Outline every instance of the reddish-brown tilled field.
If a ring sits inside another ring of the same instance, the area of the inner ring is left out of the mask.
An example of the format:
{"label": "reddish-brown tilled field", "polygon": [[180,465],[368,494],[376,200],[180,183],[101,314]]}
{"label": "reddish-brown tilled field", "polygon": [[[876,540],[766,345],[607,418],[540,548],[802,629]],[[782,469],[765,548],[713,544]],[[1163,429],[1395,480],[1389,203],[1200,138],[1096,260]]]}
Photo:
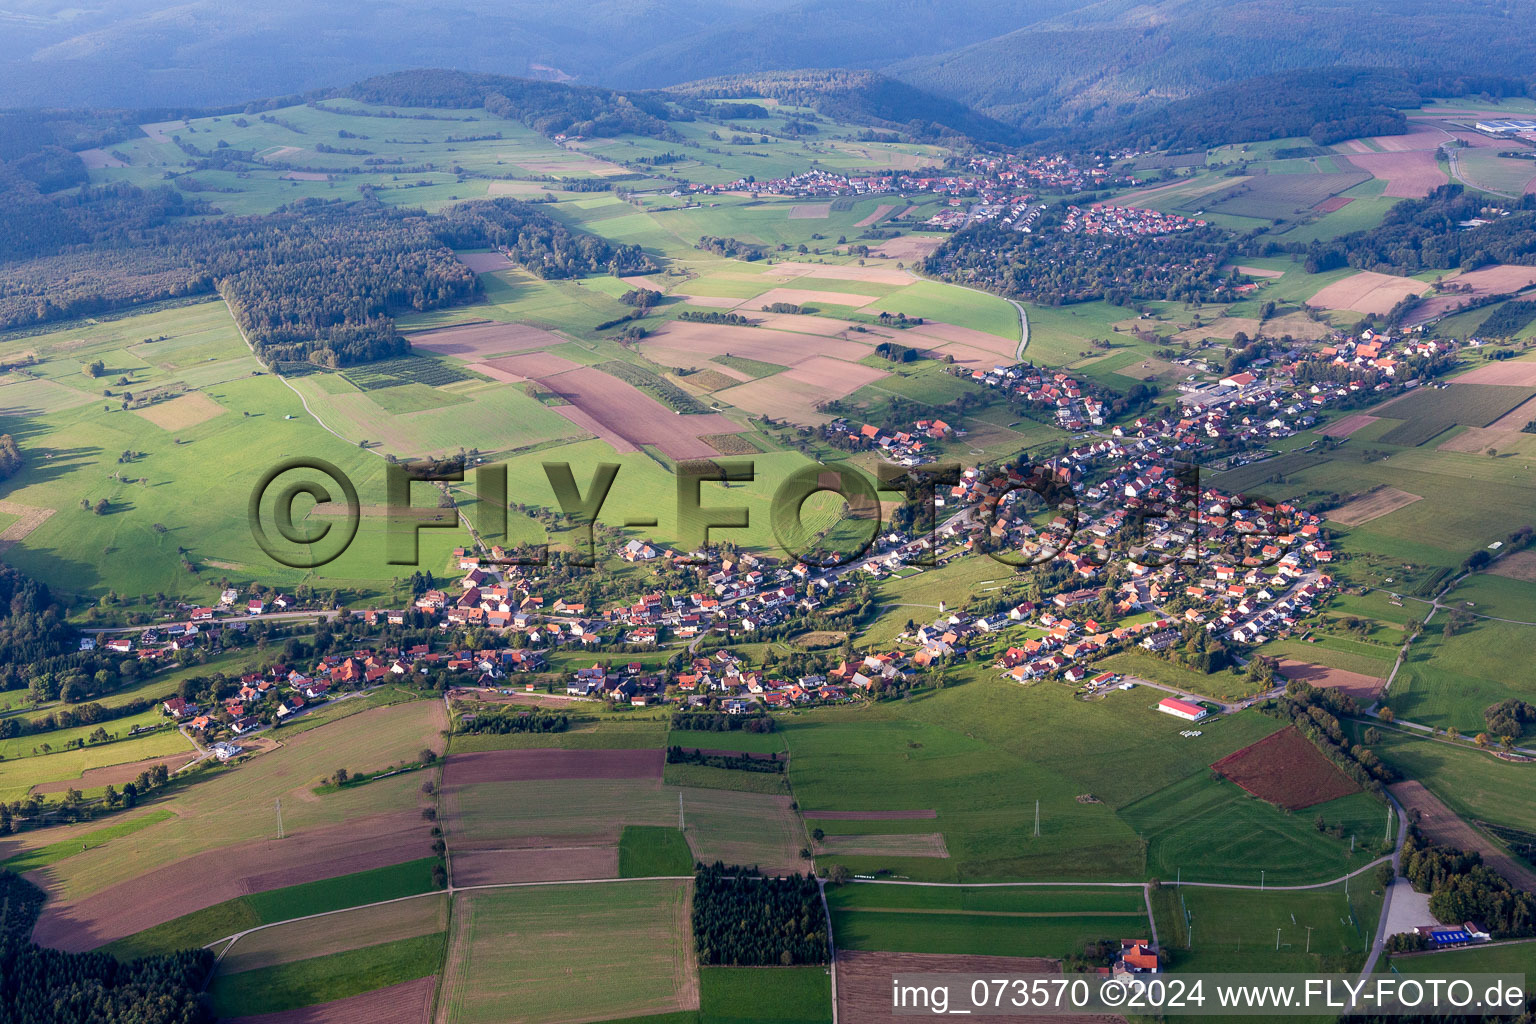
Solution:
{"label": "reddish-brown tilled field", "polygon": [[1315,687],[1340,690],[1364,705],[1372,704],[1385,682],[1384,678],[1327,667],[1323,665],[1282,657],[1279,663],[1279,672],[1288,679],[1300,679]]}
{"label": "reddish-brown tilled field", "polygon": [[31,789],[32,793],[45,794],[64,792],[71,788],[83,790],[110,785],[119,786],[135,780],[141,772],[162,764],[172,773],[200,755],[193,750],[186,753],[104,767],[88,769],[77,780],[60,780],[38,784]]}
{"label": "reddish-brown tilled field", "polygon": [[431,855],[429,827],[414,810],[366,818],[340,825],[291,834],[284,839],[249,842],[201,853],[76,900],[47,902],[32,935],[37,944],[72,952],[84,951],[192,912],[240,896],[414,860]]}
{"label": "reddish-brown tilled field", "polygon": [[1359,787],[1330,762],[1325,755],[1294,727],[1287,727],[1212,764],[1215,770],[1255,796],[1290,810],[1297,810],[1357,792]]}
{"label": "reddish-brown tilled field", "polygon": [[452,754],[445,764],[443,782],[445,788],[479,783],[561,779],[660,779],[665,753],[658,749],[580,750],[554,749],[480,751]]}
{"label": "reddish-brown tilled field", "polygon": [[[897,974],[957,973],[995,977],[1015,975],[1055,975],[1061,973],[1059,961],[1049,959],[991,956],[853,951],[843,950],[836,954],[837,1015],[840,1024],[867,1024],[912,1021],[913,1016],[893,1013],[892,979]],[[987,1021],[1002,1024],[1045,1024],[1069,1019],[1077,1024],[1124,1024],[1123,1018],[1109,1016],[1073,1016],[1069,1018],[1053,1016],[1008,1015],[985,1017]],[[963,1008],[957,1003],[951,1002],[951,1009]]]}
{"label": "reddish-brown tilled field", "polygon": [[437,978],[433,976],[386,987],[344,999],[293,1010],[227,1020],[224,1024],[427,1024]]}

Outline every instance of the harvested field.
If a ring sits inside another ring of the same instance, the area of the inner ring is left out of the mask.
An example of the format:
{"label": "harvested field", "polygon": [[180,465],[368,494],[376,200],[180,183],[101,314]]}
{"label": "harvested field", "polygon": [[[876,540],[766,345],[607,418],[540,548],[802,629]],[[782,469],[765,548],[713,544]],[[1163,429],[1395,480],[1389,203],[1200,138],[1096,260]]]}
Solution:
{"label": "harvested field", "polygon": [[1187,199],[1185,205],[1225,214],[1266,219],[1287,218],[1301,214],[1323,200],[1368,180],[1363,168],[1355,172],[1292,174],[1269,174],[1250,177],[1211,197]]}
{"label": "harvested field", "polygon": [[819,204],[798,204],[791,207],[788,214],[789,220],[820,219],[826,219],[830,217],[831,209],[831,203],[823,203]]}
{"label": "harvested field", "polygon": [[1332,196],[1315,205],[1314,209],[1322,213],[1331,213],[1340,210],[1354,201],[1352,197],[1336,196]]}
{"label": "harvested field", "polygon": [[659,327],[640,344],[641,352],[664,365],[690,366],[718,355],[736,355],[792,367],[811,358],[828,356],[854,363],[871,354],[877,340],[830,339],[816,335],[749,327],[680,322],[675,321]]}
{"label": "harvested field", "polygon": [[1281,658],[1278,667],[1279,672],[1288,679],[1302,679],[1314,687],[1334,689],[1347,693],[1364,707],[1374,703],[1385,682],[1384,678],[1336,669],[1321,665],[1288,658]]}
{"label": "harvested field", "polygon": [[949,854],[942,833],[828,835],[817,844],[817,854],[852,856],[892,856],[948,858]]}
{"label": "harvested field", "polygon": [[544,183],[537,181],[509,180],[489,182],[486,195],[490,197],[503,196],[514,196],[518,197],[539,196],[548,191]]}
{"label": "harvested field", "polygon": [[1220,317],[1200,327],[1192,327],[1182,330],[1173,336],[1173,340],[1181,343],[1187,341],[1198,343],[1206,338],[1230,338],[1241,332],[1253,337],[1260,332],[1261,323],[1257,318],[1243,317]]}
{"label": "harvested field", "polygon": [[1387,183],[1382,195],[1389,197],[1424,198],[1434,189],[1448,182],[1447,174],[1439,167],[1434,148],[1374,153],[1352,153],[1334,158],[1339,165],[1353,166]]}
{"label": "harvested field", "polygon": [[121,168],[128,165],[104,149],[96,148],[80,151],[77,154],[87,169]]}
{"label": "harvested field", "polygon": [[1481,854],[1483,863],[1520,889],[1536,892],[1536,871],[1517,860],[1499,846],[1457,816],[1436,796],[1417,781],[1409,780],[1388,785],[1388,789],[1401,804],[1413,823],[1433,842]]}
{"label": "harvested field", "polygon": [[1524,550],[1506,556],[1498,561],[1487,571],[1491,574],[1526,582],[1536,583],[1536,550]]}
{"label": "harvested field", "polygon": [[[912,1019],[891,1012],[892,977],[898,974],[959,973],[998,977],[1025,974],[1051,975],[1060,973],[1060,962],[1054,959],[968,955],[877,952],[838,950],[836,957],[837,1018],[841,1024],[891,1024]],[[1001,1024],[1048,1024],[1062,1018],[1050,1016],[1008,1015],[987,1017]],[[1071,1020],[1085,1024],[1125,1024],[1121,1018],[1109,1016],[1073,1016]]]}
{"label": "harvested field", "polygon": [[1378,417],[1362,413],[1356,413],[1336,421],[1320,431],[1323,436],[1338,438],[1344,438],[1372,423],[1377,421]]}
{"label": "harvested field", "polygon": [[629,276],[621,279],[631,287],[637,289],[645,289],[660,292],[665,291],[665,287],[648,277],[642,276]]}
{"label": "harvested field", "polygon": [[720,297],[678,293],[676,297],[690,305],[724,309],[734,309],[744,301],[733,297]]}
{"label": "harvested field", "polygon": [[714,448],[699,439],[699,435],[738,433],[745,430],[721,414],[680,415],[667,408],[636,387],[595,368],[582,367],[538,378],[540,383],[572,404],[554,408],[557,413],[592,431],[619,451],[632,450],[643,444],[654,445],[671,458],[680,460],[713,458],[717,453]]}
{"label": "harvested field", "polygon": [[1319,309],[1349,310],[1362,313],[1384,314],[1390,311],[1404,298],[1410,295],[1420,295],[1429,290],[1429,285],[1410,278],[1367,271],[1362,271],[1335,282],[1321,289],[1307,301],[1307,305]]}
{"label": "harvested field", "polygon": [[505,374],[525,380],[537,378],[580,368],[582,364],[576,363],[550,352],[530,352],[525,354],[505,356],[489,360],[482,364]]}
{"label": "harvested field", "polygon": [[913,810],[865,811],[805,811],[802,816],[808,820],[902,820],[937,819],[937,811],[932,809]]}
{"label": "harvested field", "polygon": [[619,851],[617,843],[607,845],[524,847],[520,848],[456,850],[452,851],[452,875],[454,885],[458,887],[515,882],[580,880],[619,877]]}
{"label": "harvested field", "polygon": [[513,891],[482,891],[457,897],[437,1012],[437,1024],[566,1024],[694,1010],[699,1006],[698,971],[689,921],[691,888],[688,882],[647,880],[605,884],[537,887]]}
{"label": "harvested field", "polygon": [[88,769],[78,779],[47,782],[32,787],[31,792],[42,795],[64,792],[71,788],[85,790],[112,785],[120,787],[125,783],[134,781],[140,773],[163,763],[172,774],[200,755],[194,750],[189,750],[185,753],[121,764]]}
{"label": "harvested field", "polygon": [[777,303],[788,303],[798,305],[828,304],[855,307],[863,306],[877,301],[879,297],[860,294],[822,291],[784,287],[776,287],[758,296],[741,302],[738,306],[742,308],[758,309],[762,306]]}
{"label": "harvested field", "polygon": [[1238,272],[1254,277],[1270,279],[1280,278],[1284,275],[1284,271],[1241,265],[1236,266]]}
{"label": "harvested field", "polygon": [[680,789],[683,805],[684,834],[695,858],[708,864],[718,860],[728,864],[756,865],[770,873],[786,873],[802,870],[803,864],[798,852],[805,842],[805,833],[788,796],[695,788]]}
{"label": "harvested field", "polygon": [[487,361],[486,357],[545,348],[565,343],[566,339],[554,333],[525,324],[492,322],[481,322],[440,328],[405,335],[413,346],[432,352],[456,357],[468,362]]}
{"label": "harvested field", "polygon": [[461,252],[455,254],[461,263],[477,274],[512,269],[516,265],[503,253],[499,251],[490,252]]}
{"label": "harvested field", "polygon": [[[88,950],[183,915],[243,895],[313,881],[430,856],[431,835],[416,809],[290,834],[283,840],[257,840],[208,851],[138,875],[133,879],[76,900],[49,900],[33,932],[38,944],[73,952]],[[134,836],[153,835],[155,827]]]}
{"label": "harvested field", "polygon": [[1412,494],[1389,486],[1381,486],[1350,500],[1326,515],[1328,519],[1349,526],[1357,526],[1388,514],[1420,500],[1421,496]]}
{"label": "harvested field", "polygon": [[1351,794],[1359,790],[1358,785],[1346,776],[1309,740],[1292,725],[1215,762],[1211,767],[1243,789],[1264,800],[1293,811]]}
{"label": "harvested field", "polygon": [[211,419],[225,412],[225,408],[202,392],[190,392],[170,400],[132,409],[135,414],[163,429],[175,431],[185,429]]}
{"label": "harvested field", "polygon": [[284,160],[303,153],[303,148],[295,146],[281,146],[258,153],[257,158],[263,160]]}
{"label": "harvested field", "polygon": [[970,348],[983,350],[1000,358],[1012,360],[1017,350],[1017,340],[1011,339],[961,326],[934,321],[928,321],[916,327],[892,332],[891,336],[898,341],[909,338],[916,339],[932,339],[941,345],[962,344]]}
{"label": "harvested field", "polygon": [[816,357],[778,375],[759,379],[717,392],[717,397],[747,411],[789,419],[794,422],[810,425],[828,422],[833,418],[816,408],[821,402],[842,397],[867,384],[888,376],[885,372],[874,368],[823,357]]}
{"label": "harvested field", "polygon": [[478,362],[466,364],[465,369],[478,373],[493,380],[503,383],[524,383],[530,378],[498,368],[490,363]]}
{"label": "harvested field", "polygon": [[1536,420],[1536,396],[1487,425],[1487,429],[1491,431],[1520,431],[1531,422]]}
{"label": "harvested field", "polygon": [[426,1024],[437,983],[436,977],[427,977],[395,985],[339,1000],[302,1008],[229,1020],[224,1024]]}
{"label": "harvested field", "polygon": [[266,927],[239,938],[220,961],[219,972],[226,975],[444,931],[448,922],[446,893],[433,895],[401,900]]}
{"label": "harvested field", "polygon": [[897,260],[919,260],[930,254],[942,244],[943,238],[916,236],[902,236],[871,247],[871,253]]}
{"label": "harvested field", "polygon": [[1512,359],[1487,363],[1456,378],[1456,383],[1468,383],[1509,386],[1536,387],[1536,359]]}
{"label": "harvested field", "polygon": [[855,223],[854,227],[868,227],[877,224],[886,217],[893,211],[897,209],[896,205],[879,204],[874,211],[859,221]]}
{"label": "harvested field", "polygon": [[868,282],[901,286],[912,284],[916,277],[902,269],[851,265],[818,264],[793,262],[779,262],[769,267],[762,273],[766,276],[794,278],[801,277]]}
{"label": "harvested field", "polygon": [[19,517],[0,532],[0,553],[12,544],[24,539],[39,527],[55,513],[55,509],[26,505],[6,500],[0,500],[0,512]]}
{"label": "harvested field", "polygon": [[303,181],[329,181],[331,177],[329,174],[321,172],[288,171],[279,176],[284,180]]}
{"label": "harvested field", "polygon": [[1468,427],[1436,446],[1437,450],[1462,453],[1481,453],[1490,448],[1501,449],[1510,447],[1519,440],[1522,435],[1518,431],[1487,428]]}
{"label": "harvested field", "polygon": [[445,789],[468,784],[558,779],[614,779],[661,778],[665,752],[659,749],[631,750],[576,750],[548,748],[544,749],[498,750],[451,754],[445,763],[442,784]]}
{"label": "harvested field", "polygon": [[1512,294],[1536,283],[1536,267],[1512,265],[1495,265],[1457,275],[1448,281],[1444,293],[1423,300],[1406,318],[1406,325],[1411,326],[1443,316],[1490,296]]}
{"label": "harvested field", "polygon": [[624,824],[676,826],[678,819],[677,791],[664,790],[659,780],[586,779],[582,780],[532,780],[516,783],[492,783],[456,786],[444,792],[443,814],[454,850],[524,848],[542,846],[598,846],[616,843]]}

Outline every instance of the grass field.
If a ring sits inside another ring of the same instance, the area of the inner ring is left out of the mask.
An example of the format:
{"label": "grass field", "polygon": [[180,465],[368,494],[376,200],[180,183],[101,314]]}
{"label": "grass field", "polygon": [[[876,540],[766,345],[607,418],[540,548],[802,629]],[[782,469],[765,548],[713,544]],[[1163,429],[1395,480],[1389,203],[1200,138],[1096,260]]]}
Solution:
{"label": "grass field", "polygon": [[1527,975],[1527,993],[1536,990],[1536,979],[1531,976],[1532,957],[1536,955],[1536,948],[1528,941],[1486,946],[1447,950],[1416,956],[1392,956],[1383,958],[1384,965],[1378,965],[1378,971],[1388,970],[1407,975],[1431,974],[1443,977],[1453,977],[1474,973],[1518,973]]}
{"label": "grass field", "polygon": [[435,887],[432,880],[433,857],[340,876],[331,879],[247,895],[189,914],[112,943],[105,950],[123,959],[204,945],[219,938],[253,927],[399,897],[431,892]]}
{"label": "grass field", "polygon": [[1413,644],[1385,699],[1402,719],[1443,728],[1454,727],[1469,735],[1485,729],[1484,708],[1507,698],[1536,699],[1536,668],[1527,661],[1510,659],[1509,652],[1528,648],[1536,635],[1536,627],[1478,619],[1450,638],[1444,637],[1437,618]]}
{"label": "grass field", "polygon": [[[1536,832],[1536,765],[1505,761],[1471,746],[1454,744],[1380,725],[1376,726],[1381,738],[1370,748],[1408,778],[1418,779],[1458,814],[1466,818]],[[1363,727],[1357,725],[1351,728],[1358,739]]]}
{"label": "grass field", "polygon": [[625,878],[639,878],[691,874],[694,862],[686,838],[681,830],[671,827],[647,826],[626,826],[621,833],[619,843],[619,875]]}
{"label": "grass field", "polygon": [[700,1007],[695,1011],[682,1011],[608,1021],[607,1024],[830,1024],[832,1017],[830,975],[825,967],[736,968],[711,966],[699,969]]}
{"label": "grass field", "polygon": [[1080,952],[1086,942],[1146,932],[1147,916],[1140,889],[1042,888],[1015,889],[942,888],[852,884],[828,890],[835,934],[840,948],[908,952],[1057,957]]}
{"label": "grass field", "polygon": [[439,1020],[448,1024],[525,1021],[550,1024],[699,1009],[699,984],[688,917],[690,882],[637,881],[573,886],[546,886],[469,894],[456,898],[448,955],[439,998]]}
{"label": "grass field", "polygon": [[273,1013],[340,999],[433,974],[441,967],[445,933],[415,937],[217,977],[209,988],[210,1008],[221,1018]]}
{"label": "grass field", "polygon": [[[24,799],[32,787],[43,783],[74,781],[91,768],[130,763],[175,754],[192,752],[192,744],[173,728],[138,737],[34,756],[18,756],[0,763],[0,800],[11,801]],[[53,741],[57,734],[51,733],[22,738],[14,742],[30,741],[28,748]]]}
{"label": "grass field", "polygon": [[1347,898],[1342,885],[1301,892],[1266,892],[1185,887],[1163,890],[1154,902],[1160,939],[1173,956],[1173,969],[1189,971],[1308,971],[1357,969],[1369,947],[1382,899],[1369,891],[1370,882],[1363,877],[1352,881]]}
{"label": "grass field", "polygon": [[[1247,882],[1261,865],[1296,882],[1326,880],[1349,863],[1348,844],[1323,836],[1299,820],[1209,777],[1210,763],[1277,730],[1280,723],[1252,712],[1216,719],[1192,739],[1178,736],[1184,724],[1156,712],[1150,691],[1117,692],[1086,704],[1058,685],[1022,687],[992,678],[989,670],[978,678],[965,672],[958,684],[908,701],[864,708],[830,709],[785,720],[794,793],[803,810],[934,810],[936,820],[816,821],[828,834],[943,832],[950,858],[818,857],[818,863],[843,862],[858,874],[886,868],[922,881],[1133,879],[1199,871],[1206,880]],[[1375,835],[1375,803],[1348,800],[1320,808],[1330,822],[1369,822]],[[1034,836],[1035,799],[1040,801],[1041,835]]]}
{"label": "grass field", "polygon": [[54,842],[22,852],[12,854],[0,863],[0,868],[22,873],[40,868],[138,831],[172,817],[174,812],[166,808],[153,808],[136,815],[125,815],[104,826],[90,830],[77,837]]}

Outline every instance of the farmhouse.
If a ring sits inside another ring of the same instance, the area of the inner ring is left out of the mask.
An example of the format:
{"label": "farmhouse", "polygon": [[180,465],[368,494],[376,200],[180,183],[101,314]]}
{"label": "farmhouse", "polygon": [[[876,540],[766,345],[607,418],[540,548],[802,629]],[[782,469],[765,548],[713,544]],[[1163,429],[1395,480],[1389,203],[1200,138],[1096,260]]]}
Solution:
{"label": "farmhouse", "polygon": [[1158,710],[1190,721],[1197,721],[1209,714],[1204,707],[1170,697],[1162,700],[1158,705]]}

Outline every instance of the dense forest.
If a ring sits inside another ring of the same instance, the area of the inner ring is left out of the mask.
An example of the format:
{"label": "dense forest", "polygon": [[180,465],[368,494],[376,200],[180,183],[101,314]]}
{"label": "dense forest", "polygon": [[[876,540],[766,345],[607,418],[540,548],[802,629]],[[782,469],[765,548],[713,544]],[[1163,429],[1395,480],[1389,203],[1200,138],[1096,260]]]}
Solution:
{"label": "dense forest", "polygon": [[1493,263],[1536,264],[1536,195],[1527,195],[1515,202],[1495,201],[1465,191],[1461,185],[1443,185],[1423,200],[1403,200],[1392,207],[1379,227],[1347,235],[1327,243],[1313,243],[1306,251],[1305,269],[1311,274],[1347,266],[1409,274],[1436,269],[1470,270]]}
{"label": "dense forest", "polygon": [[1017,130],[951,99],[923,91],[908,84],[868,71],[826,70],[798,70],[745,74],[702,80],[668,90],[678,95],[710,99],[757,97],[774,99],[785,105],[811,108],[821,115],[834,120],[871,125],[900,132],[919,141],[939,141],[961,135],[982,142],[1007,145],[1020,141]]}
{"label": "dense forest", "polygon": [[1232,276],[1218,269],[1228,248],[1220,229],[1208,228],[1155,237],[1122,237],[1059,232],[1049,224],[1049,214],[1032,235],[992,223],[977,224],[954,234],[921,264],[925,273],[953,283],[976,286],[1011,297],[1051,306],[1102,299],[1121,305],[1140,300],[1200,301],[1234,297]]}
{"label": "dense forest", "polygon": [[[1407,69],[1422,80],[1427,95],[1524,94],[1532,72],[1532,43],[1527,27],[1536,16],[1531,0],[1449,6],[1430,0],[1355,0],[1345,3],[1299,5],[1292,0],[1162,0],[1154,9],[1135,0],[1101,0],[965,48],[913,58],[888,67],[885,72],[928,91],[951,97],[1001,120],[1040,132],[1064,126],[1094,127],[1256,76],[1348,66]],[[1446,69],[1432,79],[1420,69]]]}
{"label": "dense forest", "polygon": [[375,104],[418,107],[483,109],[496,116],[517,120],[542,133],[610,137],[624,132],[679,142],[682,138],[664,122],[683,116],[669,109],[665,97],[650,92],[626,93],[613,90],[497,75],[445,70],[416,70],[378,76],[338,91],[337,95]]}
{"label": "dense forest", "polygon": [[203,948],[122,963],[107,953],[68,954],[36,946],[29,938],[44,901],[43,891],[17,874],[0,869],[0,1024],[201,1024],[213,1020],[201,995],[202,984],[213,967],[214,953]]}
{"label": "dense forest", "polygon": [[726,866],[718,862],[712,866],[700,865],[695,875],[692,922],[700,965],[783,966],[826,963],[828,959],[827,923],[817,881],[811,876],[761,877],[752,869]]}
{"label": "dense forest", "polygon": [[1228,143],[1308,136],[1320,147],[1354,137],[1403,134],[1408,123],[1399,108],[1416,108],[1424,100],[1406,73],[1381,69],[1330,68],[1278,74],[1249,79],[1111,122],[1084,135],[1077,131],[1053,140],[1065,148],[1201,150]]}
{"label": "dense forest", "polygon": [[640,273],[653,267],[637,246],[615,245],[556,223],[534,205],[506,198],[458,203],[439,215],[393,207],[368,199],[348,202],[305,200],[263,215],[189,220],[187,216],[211,211],[172,188],[140,189],[122,185],[88,189],[72,196],[44,197],[13,173],[0,207],[0,329],[72,318],[151,301],[218,291],[227,301],[258,355],[269,364],[308,361],[333,366],[401,355],[409,349],[390,317],[392,311],[432,309],[469,299],[479,292],[476,276],[453,256],[452,248],[501,247],[530,272],[542,278],[567,278],[597,272]]}
{"label": "dense forest", "polygon": [[[0,691],[27,686],[27,678],[37,665],[49,665],[75,650],[74,630],[66,624],[64,610],[57,604],[47,586],[24,575],[8,565],[0,564]],[[27,676],[22,675],[23,666],[29,670]]]}

